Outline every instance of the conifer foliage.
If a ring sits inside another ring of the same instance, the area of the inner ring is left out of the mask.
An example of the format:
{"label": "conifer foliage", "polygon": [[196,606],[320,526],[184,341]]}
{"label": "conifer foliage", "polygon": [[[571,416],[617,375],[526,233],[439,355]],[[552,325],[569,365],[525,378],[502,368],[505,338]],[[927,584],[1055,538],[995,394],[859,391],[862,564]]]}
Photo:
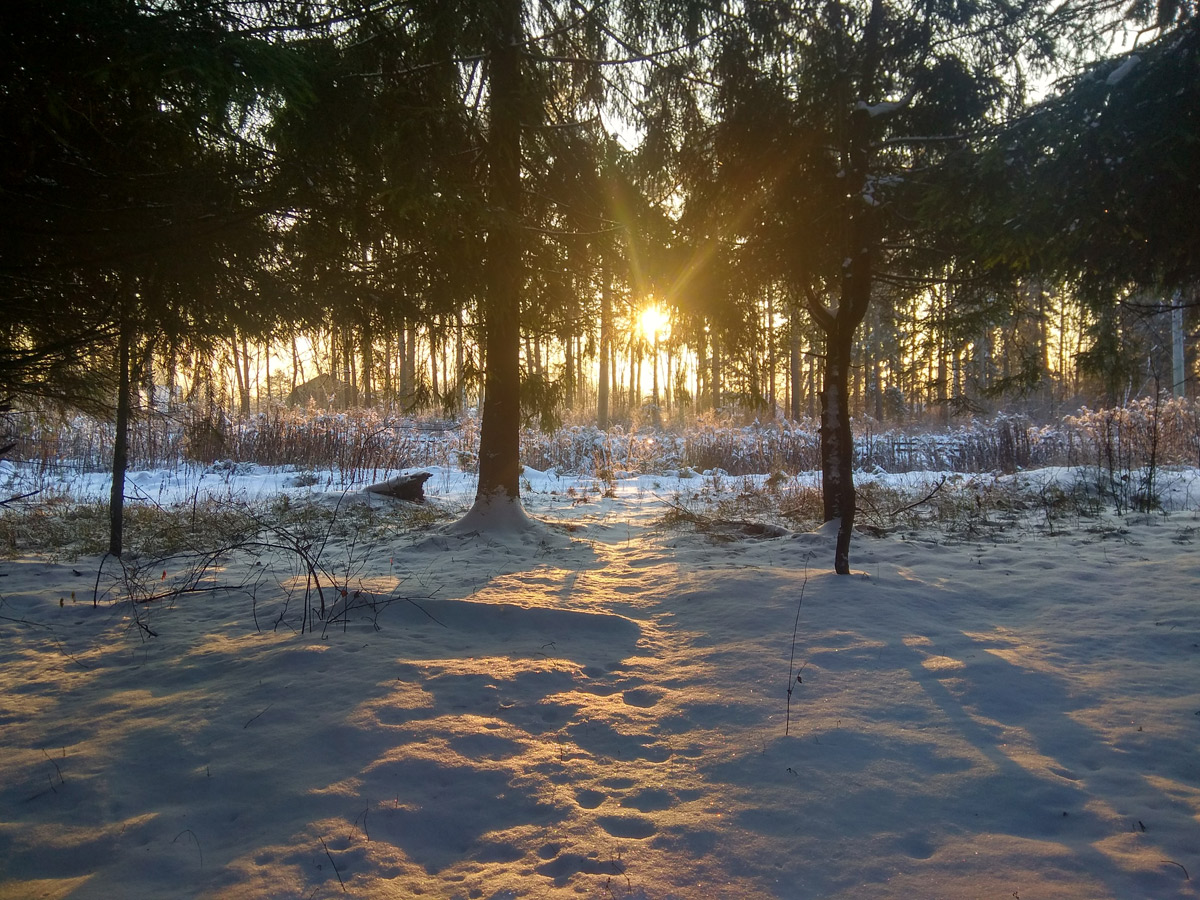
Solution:
{"label": "conifer foliage", "polygon": [[[963,400],[970,362],[983,385],[1032,389],[1050,376],[1046,319],[1058,314],[1061,333],[1081,335],[1074,356],[1100,358],[1116,302],[1134,289],[1184,291],[1198,280],[1198,33],[1189,2],[1139,4],[1127,14],[1157,29],[1132,50],[1105,59],[1095,49],[1127,12],[1110,0],[594,0],[77,0],[59,4],[11,0],[0,7],[0,398],[53,399],[114,416],[120,436],[138,413],[132,395],[151,369],[188,353],[197,370],[233,371],[242,414],[250,413],[254,345],[325,341],[317,379],[341,405],[463,408],[469,398],[482,402],[478,495],[463,528],[485,528],[492,507],[520,513],[520,425],[580,400],[591,364],[597,368],[596,418],[607,427],[618,405],[660,424],[668,395],[698,411],[736,406],[773,417],[784,407],[776,388],[783,371],[794,418],[806,391],[820,426],[825,518],[840,521],[834,570],[848,573],[856,504],[851,416],[872,398],[875,418]],[[114,454],[112,553],[121,554],[122,440]],[[1055,94],[1030,107],[1026,83],[1054,71],[1071,72]],[[670,334],[638,335],[637,315],[651,301],[673,322]],[[1003,372],[991,363],[1002,330]],[[644,398],[643,361],[654,389]]]}

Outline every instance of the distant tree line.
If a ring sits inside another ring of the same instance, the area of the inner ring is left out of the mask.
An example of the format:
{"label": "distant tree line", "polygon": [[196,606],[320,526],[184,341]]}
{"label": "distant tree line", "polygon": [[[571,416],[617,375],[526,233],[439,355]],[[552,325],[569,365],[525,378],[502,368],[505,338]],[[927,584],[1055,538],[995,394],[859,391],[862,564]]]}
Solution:
{"label": "distant tree line", "polygon": [[[498,506],[519,504],[519,423],[586,408],[603,428],[650,403],[655,415],[725,408],[820,419],[827,519],[842,519],[836,569],[846,572],[854,512],[850,416],[895,420],[1018,403],[1047,412],[1194,384],[1195,356],[1181,353],[1197,327],[1198,25],[1189,2],[946,0],[592,0],[68,0],[11,0],[0,9],[0,399],[68,404],[113,416],[123,434],[141,391],[249,413],[261,399],[318,396],[336,404],[453,411],[482,400],[481,480],[472,527]],[[124,444],[116,442],[112,552],[119,554]],[[670,312],[670,330],[650,336],[637,327],[649,298]],[[1040,100],[1029,86],[1059,79]]]}

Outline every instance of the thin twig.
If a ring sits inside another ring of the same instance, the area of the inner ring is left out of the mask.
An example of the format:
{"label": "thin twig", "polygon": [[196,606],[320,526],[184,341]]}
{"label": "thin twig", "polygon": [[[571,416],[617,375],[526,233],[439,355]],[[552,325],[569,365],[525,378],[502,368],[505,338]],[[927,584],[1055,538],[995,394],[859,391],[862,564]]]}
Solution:
{"label": "thin twig", "polygon": [[181,831],[172,842],[173,845],[176,842],[185,834],[191,835],[197,847],[200,860],[200,867],[203,868],[204,862],[202,849],[199,841],[194,832],[190,829],[186,829]]}
{"label": "thin twig", "polygon": [[1186,868],[1182,864],[1170,859],[1163,858],[1161,861],[1168,864],[1174,865],[1180,868],[1183,872],[1186,880],[1190,881],[1190,876]]}
{"label": "thin twig", "polygon": [[36,495],[42,492],[42,488],[29,492],[11,497],[4,500],[0,500],[0,507],[4,507],[8,505],[28,498]]}
{"label": "thin twig", "polygon": [[800,614],[808,578],[808,564],[811,553],[804,558],[804,575],[796,611],[789,663],[789,672],[785,726],[785,736],[788,736],[790,729],[790,708],[793,691],[796,683],[800,676],[794,669],[794,664]]}
{"label": "thin twig", "polygon": [[256,720],[260,717],[273,706],[274,703],[270,704],[259,713],[246,722],[243,728],[245,729]]}
{"label": "thin twig", "polygon": [[[403,600],[416,608],[434,622],[444,628],[448,627],[420,604],[413,599],[408,597],[398,597],[393,599]],[[431,596],[423,599],[432,599],[432,594]]]}
{"label": "thin twig", "polygon": [[890,513],[890,517],[894,518],[902,513],[921,505],[927,502],[941,490],[947,480],[947,476],[943,476],[940,480],[926,496],[921,499],[895,510]]}
{"label": "thin twig", "polygon": [[362,830],[367,842],[371,841],[367,825],[367,820],[369,813],[369,801],[368,806],[363,811],[355,820],[356,824],[361,818],[362,824]]}
{"label": "thin twig", "polygon": [[104,565],[110,554],[107,551],[101,558],[99,566],[97,570],[96,578],[93,591],[93,608],[97,608],[99,592],[98,588]]}
{"label": "thin twig", "polygon": [[53,626],[45,623],[34,622],[24,618],[16,618],[4,615],[0,615],[0,621],[5,621],[35,627],[44,628],[49,630],[53,630]]}
{"label": "thin twig", "polygon": [[343,880],[323,837],[319,835],[319,839],[334,870],[343,891],[348,893]]}
{"label": "thin twig", "polygon": [[61,768],[57,764],[44,748],[41,749],[44,755],[52,764],[55,768],[61,784],[65,784],[65,780],[63,776]]}

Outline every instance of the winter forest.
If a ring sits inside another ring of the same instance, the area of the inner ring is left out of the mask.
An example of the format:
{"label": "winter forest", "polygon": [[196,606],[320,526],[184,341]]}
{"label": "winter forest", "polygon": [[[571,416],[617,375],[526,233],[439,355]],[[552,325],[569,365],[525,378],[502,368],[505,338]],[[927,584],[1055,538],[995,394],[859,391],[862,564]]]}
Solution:
{"label": "winter forest", "polygon": [[7,0],[0,8],[0,886],[7,897],[761,898],[1200,897],[1200,563],[1193,549],[1200,507],[1200,23],[1191,0]]}

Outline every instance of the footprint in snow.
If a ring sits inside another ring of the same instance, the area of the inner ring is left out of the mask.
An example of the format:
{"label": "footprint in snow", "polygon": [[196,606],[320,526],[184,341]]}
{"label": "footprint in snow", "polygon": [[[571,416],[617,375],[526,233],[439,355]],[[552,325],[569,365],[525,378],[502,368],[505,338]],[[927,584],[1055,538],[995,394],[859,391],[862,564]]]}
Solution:
{"label": "footprint in snow", "polygon": [[661,694],[652,690],[639,688],[627,690],[623,693],[623,700],[628,705],[640,708],[650,708],[656,705],[661,698]]}

